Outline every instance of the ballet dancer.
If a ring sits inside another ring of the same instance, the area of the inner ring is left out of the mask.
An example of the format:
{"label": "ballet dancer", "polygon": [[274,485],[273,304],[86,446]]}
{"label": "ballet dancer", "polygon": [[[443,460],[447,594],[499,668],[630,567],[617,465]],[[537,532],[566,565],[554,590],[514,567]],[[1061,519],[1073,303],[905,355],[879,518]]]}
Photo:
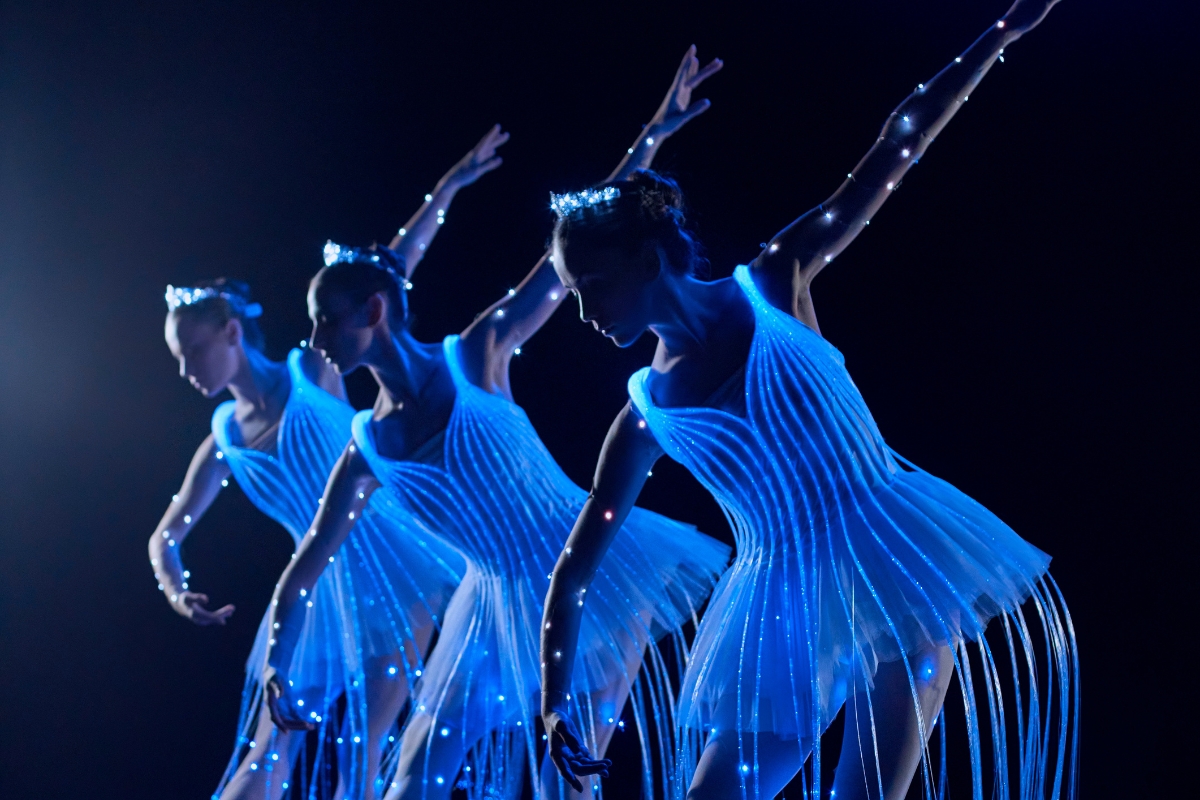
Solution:
{"label": "ballet dancer", "polygon": [[[255,506],[282,525],[299,545],[315,512],[328,475],[350,436],[354,410],[347,402],[341,376],[308,345],[292,350],[284,363],[268,359],[257,320],[262,310],[243,283],[221,279],[192,287],[167,287],[166,340],[183,376],[208,398],[228,388],[234,399],[221,404],[213,414],[212,431],[196,451],[182,485],[149,541],[149,553],[160,588],[176,612],[199,625],[223,625],[235,609],[230,605],[210,610],[208,596],[190,589],[190,575],[180,561],[181,545],[232,475]],[[380,743],[409,698],[432,635],[463,571],[462,557],[421,528],[373,503],[363,507],[361,523],[339,552],[338,564],[305,592],[308,615],[289,670],[293,694],[320,735],[313,762],[300,772],[323,786],[316,796],[373,797],[371,781],[378,770]],[[270,630],[265,615],[249,659],[235,751],[214,798],[279,798],[291,788],[295,796],[310,796],[305,787],[291,787],[293,766],[306,737],[275,726],[262,708],[261,674]],[[508,137],[495,128],[443,177],[394,243],[406,283],[437,231],[444,211],[457,191],[500,164],[494,150]],[[338,737],[337,772],[332,773],[331,739]],[[334,705],[346,699],[340,724]]]}
{"label": "ballet dancer", "polygon": [[[583,597],[597,571],[616,569],[604,556],[655,461],[665,453],[688,468],[721,504],[735,532],[737,559],[724,574],[701,621],[680,693],[679,721],[688,733],[676,763],[689,798],[775,797],[808,762],[806,796],[821,797],[820,735],[845,706],[845,733],[830,798],[903,798],[920,764],[927,798],[945,790],[944,775],[933,776],[927,744],[956,671],[963,692],[975,798],[983,797],[980,711],[989,721],[995,796],[1073,796],[1078,680],[1073,635],[1063,599],[1047,573],[1049,558],[972,499],[889,450],[837,351],[820,334],[810,293],[811,280],[859,234],[1008,45],[1041,22],[1056,0],[1021,0],[934,79],[922,84],[892,113],[875,143],[834,194],[773,237],[754,261],[724,280],[698,281],[696,243],[685,227],[678,185],[645,170],[571,196],[555,196],[554,264],[565,286],[578,297],[581,318],[623,348],[649,329],[660,338],[652,364],[629,379],[630,402],[616,418],[603,445],[591,494],[556,564],[542,630],[543,718],[552,758],[568,781],[607,769],[576,730],[567,681],[575,666]],[[1001,672],[983,629],[997,616],[999,640],[1008,642],[1015,688],[1018,752],[1010,763]],[[977,708],[975,690],[983,683],[988,706]],[[1039,619],[1043,630],[1036,649],[1030,623]],[[1035,620],[1021,610],[1028,600]]]}
{"label": "ballet dancer", "polygon": [[[446,613],[437,644],[425,668],[399,748],[387,798],[448,798],[456,785],[475,798],[512,796],[521,790],[526,765],[539,797],[560,797],[566,790],[550,763],[537,763],[538,628],[550,571],[586,494],[563,473],[510,393],[509,365],[567,295],[545,255],[517,287],[483,312],[461,333],[436,344],[420,343],[408,332],[395,275],[379,268],[385,253],[331,245],[309,292],[313,345],[343,373],[366,365],[381,386],[375,408],[355,416],[354,438],[333,472],[310,536],[280,580],[272,618],[280,625],[266,675],[273,716],[281,727],[306,725],[283,668],[292,641],[305,620],[301,594],[314,584],[370,499],[379,496],[443,536],[466,555],[467,572]],[[650,742],[656,734],[670,735],[673,698],[669,676],[653,642],[669,635],[683,658],[680,625],[691,619],[727,562],[729,548],[689,527],[640,509],[631,509],[613,546],[614,570],[597,575],[583,629],[578,670],[564,684],[577,695],[578,724],[595,750],[604,751],[630,695],[644,751],[670,746]],[[719,61],[702,70],[689,51],[659,112],[609,178],[616,181],[650,162],[662,141],[707,107],[706,101],[691,102],[691,90],[720,67]],[[654,758],[644,758],[643,785],[652,789]],[[646,677],[633,692],[639,672]]]}

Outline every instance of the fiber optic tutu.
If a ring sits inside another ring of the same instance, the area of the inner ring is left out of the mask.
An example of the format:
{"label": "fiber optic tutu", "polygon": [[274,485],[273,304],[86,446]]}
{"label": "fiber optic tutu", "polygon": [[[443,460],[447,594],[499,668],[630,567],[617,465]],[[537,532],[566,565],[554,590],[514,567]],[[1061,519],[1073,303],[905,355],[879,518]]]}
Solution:
{"label": "fiber optic tutu", "polygon": [[[699,629],[681,692],[680,722],[691,728],[766,732],[813,741],[833,719],[854,684],[869,683],[879,662],[896,660],[940,645],[979,641],[984,650],[984,680],[991,694],[996,668],[981,636],[990,618],[1004,614],[1006,635],[1019,641],[1018,658],[1032,657],[1034,647],[1019,606],[1032,597],[1047,631],[1054,671],[1044,690],[1052,696],[1069,688],[1073,643],[1061,598],[1047,574],[1049,557],[1026,542],[990,512],[957,489],[911,465],[888,448],[843,363],[842,354],[811,328],[769,303],[758,290],[747,267],[740,266],[734,276],[753,308],[755,329],[744,377],[744,393],[730,392],[737,413],[716,408],[664,408],[656,406],[647,388],[648,368],[635,373],[628,385],[633,404],[667,454],[688,467],[719,501],[733,525],[737,542],[735,563],[721,579]],[[1037,684],[1030,682],[1030,735],[1037,739]],[[970,666],[962,648],[956,665],[969,685]],[[919,679],[927,665],[912,662],[910,671]]]}
{"label": "fiber optic tutu", "polygon": [[[520,407],[467,381],[458,362],[457,335],[444,341],[444,351],[457,393],[449,426],[419,462],[386,460],[375,450],[371,411],[360,412],[354,419],[354,440],[395,503],[461,548],[471,567],[447,611],[440,638],[417,691],[417,709],[435,715],[443,736],[506,727],[522,735],[531,755],[539,685],[538,639],[543,600],[557,556],[587,495],[560,470]],[[688,526],[636,508],[615,540],[611,557],[592,583],[585,606],[585,618],[572,689],[583,705],[589,693],[617,683],[633,684],[628,665],[640,663],[642,651],[659,636],[674,631],[693,615],[727,561],[729,548]],[[602,715],[617,716],[621,709],[613,707]]]}
{"label": "fiber optic tutu", "polygon": [[[417,644],[438,621],[462,573],[462,557],[405,518],[370,503],[357,526],[307,597],[307,611],[287,675],[295,696],[315,724],[336,724],[332,706],[344,694],[347,702],[347,725],[352,729],[365,719],[364,679],[408,675],[410,686],[421,670],[423,644]],[[310,380],[301,365],[302,351],[291,350],[287,363],[291,387],[274,445],[267,451],[240,446],[232,420],[234,401],[225,402],[216,409],[212,422],[213,437],[238,483],[253,504],[284,526],[299,547],[317,510],[326,479],[349,438],[354,409]],[[232,776],[250,740],[260,706],[262,674],[269,635],[265,615],[247,664],[247,683],[242,706],[239,743],[225,778]]]}

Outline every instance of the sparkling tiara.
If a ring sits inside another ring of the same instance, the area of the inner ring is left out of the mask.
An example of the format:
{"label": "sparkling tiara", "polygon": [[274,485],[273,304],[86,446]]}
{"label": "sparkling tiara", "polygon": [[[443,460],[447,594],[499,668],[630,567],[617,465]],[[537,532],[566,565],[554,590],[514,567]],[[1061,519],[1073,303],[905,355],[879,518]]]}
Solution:
{"label": "sparkling tiara", "polygon": [[170,312],[182,306],[188,306],[210,298],[219,297],[226,301],[235,315],[247,319],[253,319],[262,315],[263,311],[262,306],[257,303],[247,303],[245,299],[235,294],[223,290],[219,287],[212,286],[206,287],[176,287],[168,284],[164,297]]}
{"label": "sparkling tiara", "polygon": [[601,189],[585,189],[579,192],[562,194],[551,193],[550,207],[559,219],[574,211],[585,208],[593,207],[599,204],[612,201],[620,196],[620,190],[612,185]]}

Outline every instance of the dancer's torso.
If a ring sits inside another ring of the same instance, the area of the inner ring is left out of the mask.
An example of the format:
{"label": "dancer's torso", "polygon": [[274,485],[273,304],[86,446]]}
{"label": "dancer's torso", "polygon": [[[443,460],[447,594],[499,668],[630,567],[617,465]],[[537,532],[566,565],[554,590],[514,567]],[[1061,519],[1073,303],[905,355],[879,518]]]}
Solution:
{"label": "dancer's torso", "polygon": [[[329,474],[349,439],[354,409],[345,401],[327,392],[307,376],[301,362],[303,351],[293,349],[287,359],[290,388],[282,415],[273,425],[269,420],[245,430],[234,417],[235,403],[230,401],[221,404],[213,414],[212,429],[217,445],[239,484],[253,504],[285,527],[298,545],[314,518]],[[243,439],[243,429],[253,438],[249,443]]]}
{"label": "dancer's torso", "polygon": [[767,539],[791,536],[798,526],[810,529],[826,524],[839,506],[850,499],[851,487],[890,481],[899,469],[836,349],[813,330],[778,308],[770,305],[755,286],[748,269],[740,266],[734,276],[753,310],[753,333],[745,366],[712,393],[703,405],[658,404],[657,388],[672,384],[645,368],[634,375],[628,384],[633,403],[666,453],[690,469],[731,514],[740,558],[752,556]]}
{"label": "dancer's torso", "polygon": [[458,360],[457,337],[449,337],[444,344],[447,367],[456,393],[445,430],[420,442],[402,461],[389,458],[380,450],[380,425],[365,411],[355,418],[355,436],[375,473],[404,509],[446,538],[483,573],[525,580],[534,592],[540,591],[568,533],[560,523],[561,514],[582,502],[583,491],[568,479],[541,441],[522,409],[507,399],[477,387],[465,378]]}

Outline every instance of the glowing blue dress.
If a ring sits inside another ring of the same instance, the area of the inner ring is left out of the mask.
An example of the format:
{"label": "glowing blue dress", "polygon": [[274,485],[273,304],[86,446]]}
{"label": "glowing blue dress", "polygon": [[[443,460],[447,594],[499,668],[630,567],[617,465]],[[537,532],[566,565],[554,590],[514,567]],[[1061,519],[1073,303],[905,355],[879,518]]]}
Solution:
{"label": "glowing blue dress", "polygon": [[[382,510],[372,501],[308,596],[306,613],[287,674],[291,698],[318,725],[321,737],[311,774],[325,780],[324,765],[329,756],[326,729],[330,725],[350,743],[358,733],[359,745],[345,747],[339,757],[339,769],[352,797],[361,793],[366,742],[365,678],[407,673],[412,686],[420,672],[423,654],[414,641],[414,631],[436,624],[462,574],[462,557],[401,515]],[[211,429],[220,452],[249,501],[288,530],[298,547],[316,514],[329,474],[349,441],[354,408],[312,382],[303,372],[300,350],[291,350],[287,361],[291,385],[274,446],[268,451],[239,447],[232,400],[221,404],[214,413]],[[221,784],[223,789],[251,745],[262,696],[261,678],[269,637],[265,615],[249,658],[236,748]],[[345,723],[339,729],[334,703],[345,696]]]}
{"label": "glowing blue dress", "polygon": [[[1016,683],[1020,787],[1040,796],[1042,786],[1056,794],[1066,765],[1072,793],[1076,729],[1070,722],[1079,699],[1074,641],[1065,605],[1046,572],[1051,558],[1025,541],[989,511],[947,483],[917,469],[888,448],[836,349],[816,332],[768,302],[758,290],[747,267],[740,266],[734,276],[754,309],[755,331],[745,372],[744,413],[705,407],[656,407],[647,385],[649,369],[640,370],[628,382],[633,405],[667,454],[688,468],[721,504],[735,533],[737,556],[717,587],[699,629],[682,687],[678,720],[692,731],[692,748],[682,753],[680,768],[689,775],[703,731],[771,732],[785,738],[817,742],[811,767],[819,778],[819,737],[854,688],[869,685],[879,661],[905,660],[911,683],[931,675],[929,664],[909,661],[924,647],[954,644],[960,684],[964,686],[976,797],[981,796],[981,758],[973,667],[982,669],[990,716],[997,790],[1006,790],[1008,775],[998,669],[983,631],[991,617],[1002,616],[1001,638],[1013,653],[1003,667],[1029,679]],[[1037,648],[1019,606],[1031,597],[1044,629]],[[743,753],[748,791],[756,793],[755,753]],[[1049,675],[1034,679],[1028,671],[1036,650],[1042,663],[1049,654]],[[968,659],[966,641],[978,642],[980,652]],[[1038,701],[1041,688],[1050,702]]]}
{"label": "glowing blue dress", "polygon": [[[469,383],[459,366],[456,335],[445,339],[444,350],[457,394],[443,441],[422,462],[384,459],[376,449],[370,410],[354,417],[354,439],[377,477],[400,508],[448,538],[468,559],[468,571],[447,610],[440,636],[417,691],[417,708],[436,718],[430,734],[463,736],[466,745],[487,732],[506,731],[513,739],[500,749],[535,766],[534,723],[540,712],[539,628],[550,574],[588,494],[563,473],[518,405]],[[619,715],[621,708],[589,709],[588,694],[616,685],[632,686],[643,650],[662,634],[678,634],[680,623],[692,618],[727,562],[729,548],[688,526],[641,509],[634,509],[613,543],[611,553],[588,589],[571,691],[582,732],[593,738],[592,714]],[[661,668],[654,685],[632,697],[645,742],[655,734],[645,726],[647,713],[669,721],[673,700]],[[493,775],[481,775],[477,765],[472,783],[483,794],[512,788],[500,785],[520,778],[519,760],[513,769],[492,763]],[[650,781],[649,762],[643,778]]]}

